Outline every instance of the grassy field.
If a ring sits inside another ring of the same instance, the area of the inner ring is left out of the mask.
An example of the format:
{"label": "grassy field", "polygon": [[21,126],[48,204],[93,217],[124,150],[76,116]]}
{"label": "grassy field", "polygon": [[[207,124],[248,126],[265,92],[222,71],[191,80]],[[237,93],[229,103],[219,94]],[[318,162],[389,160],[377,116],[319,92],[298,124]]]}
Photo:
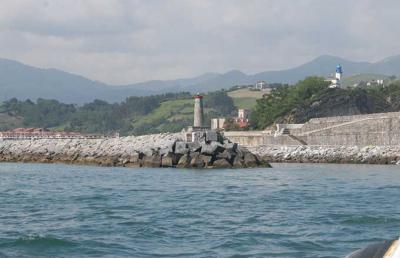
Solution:
{"label": "grassy field", "polygon": [[[192,124],[193,118],[193,99],[181,99],[177,100],[172,100],[161,103],[161,105],[150,113],[141,117],[140,119],[133,121],[133,127],[139,127],[153,125],[149,130],[158,131],[170,131],[168,132],[180,131],[184,127]],[[214,109],[205,107],[204,111],[206,115]]]}
{"label": "grassy field", "polygon": [[256,100],[262,98],[263,95],[269,93],[269,91],[254,91],[250,90],[247,88],[243,89],[239,89],[234,91],[228,92],[228,95],[233,99],[234,103],[237,108],[252,109],[256,104]]}
{"label": "grassy field", "polygon": [[151,123],[158,120],[162,119],[166,119],[172,121],[178,119],[184,119],[188,117],[192,117],[193,113],[193,99],[182,99],[178,100],[165,101],[161,103],[160,107],[157,108],[152,112],[140,118],[140,123]]}
{"label": "grassy field", "polygon": [[141,117],[138,119],[133,121],[133,127],[150,127],[148,132],[167,131],[177,131],[185,121],[190,121],[193,117],[193,99],[181,99],[179,100],[173,100],[164,102],[157,108],[150,113]]}

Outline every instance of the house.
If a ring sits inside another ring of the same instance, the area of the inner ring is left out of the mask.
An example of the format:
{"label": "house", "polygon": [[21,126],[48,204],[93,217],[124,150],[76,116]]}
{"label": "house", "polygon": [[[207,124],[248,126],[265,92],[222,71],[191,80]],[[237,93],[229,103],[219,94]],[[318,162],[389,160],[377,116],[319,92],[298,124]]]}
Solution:
{"label": "house", "polygon": [[243,128],[249,126],[249,119],[251,112],[250,110],[244,109],[238,109],[238,115],[235,119],[234,117],[234,122],[236,123],[238,127]]}
{"label": "house", "polygon": [[254,88],[258,90],[265,90],[270,88],[268,84],[264,81],[259,81],[255,84]]}

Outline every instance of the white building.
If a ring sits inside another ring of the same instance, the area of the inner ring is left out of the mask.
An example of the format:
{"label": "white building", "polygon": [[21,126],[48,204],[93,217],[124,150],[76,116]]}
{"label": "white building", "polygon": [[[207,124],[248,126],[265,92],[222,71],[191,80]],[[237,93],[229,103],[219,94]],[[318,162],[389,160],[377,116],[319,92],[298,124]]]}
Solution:
{"label": "white building", "polygon": [[211,130],[220,130],[224,129],[224,125],[226,120],[225,118],[215,118],[211,119]]}
{"label": "white building", "polygon": [[264,90],[269,89],[269,85],[264,81],[258,81],[255,85],[255,89],[262,90]]}
{"label": "white building", "polygon": [[238,118],[243,119],[248,119],[250,114],[250,110],[244,109],[238,109]]}

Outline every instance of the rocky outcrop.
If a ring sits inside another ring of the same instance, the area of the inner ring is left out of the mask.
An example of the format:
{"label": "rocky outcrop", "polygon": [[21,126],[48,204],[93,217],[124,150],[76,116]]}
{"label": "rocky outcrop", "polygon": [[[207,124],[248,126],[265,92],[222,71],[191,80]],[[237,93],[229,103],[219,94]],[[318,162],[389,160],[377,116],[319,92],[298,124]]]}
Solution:
{"label": "rocky outcrop", "polygon": [[250,150],[255,154],[260,156],[262,160],[269,162],[284,163],[326,163],[361,164],[396,164],[400,165],[400,146],[382,146],[356,147],[344,147],[307,146],[279,147],[263,146],[264,147],[250,148]]}
{"label": "rocky outcrop", "polygon": [[46,139],[9,141],[11,140],[0,141],[0,161],[7,162],[30,162],[53,163],[82,164],[106,166],[141,167],[166,167],[189,168],[239,168],[262,167],[269,167],[269,163],[263,161],[258,157],[242,147],[223,139],[219,139],[216,141],[207,141],[205,136],[201,141],[188,143],[183,141],[180,134],[158,134],[133,137],[126,137],[103,139]]}

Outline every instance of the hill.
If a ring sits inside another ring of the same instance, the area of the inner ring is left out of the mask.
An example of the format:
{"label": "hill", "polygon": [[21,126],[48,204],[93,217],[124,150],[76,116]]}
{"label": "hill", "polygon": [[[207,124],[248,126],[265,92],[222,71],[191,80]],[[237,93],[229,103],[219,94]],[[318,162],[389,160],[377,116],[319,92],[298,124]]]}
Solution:
{"label": "hill", "polygon": [[145,95],[149,93],[139,89],[131,89],[124,87],[119,88],[110,86],[100,82],[90,80],[81,76],[72,74],[54,69],[42,69],[29,66],[23,64],[15,61],[4,59],[0,59],[0,100],[6,100],[15,97],[21,99],[30,99],[35,100],[39,98],[54,99],[69,103],[82,103],[89,102],[95,99],[104,99],[110,101],[119,101],[131,95]]}
{"label": "hill", "polygon": [[0,59],[0,100],[5,100],[15,97],[19,99],[28,99],[36,100],[37,98],[54,99],[67,103],[81,104],[90,102],[97,98],[111,102],[120,102],[128,96],[145,96],[170,92],[180,92],[185,91],[193,93],[213,91],[221,89],[228,89],[236,85],[246,85],[253,84],[260,79],[270,82],[286,83],[293,84],[309,75],[326,76],[332,73],[336,64],[343,64],[345,77],[366,73],[388,75],[400,75],[400,56],[391,57],[375,63],[361,62],[355,62],[338,57],[324,55],[297,67],[279,71],[267,71],[249,75],[237,70],[233,70],[223,74],[209,73],[190,78],[164,81],[160,80],[124,85],[110,85],[100,82],[91,80],[81,76],[54,69],[43,69],[30,66],[12,60]]}
{"label": "hill", "polygon": [[400,111],[400,82],[396,81],[385,87],[377,86],[362,88],[344,88],[329,89],[326,82],[322,78],[314,77],[310,77],[291,87],[284,87],[278,88],[262,99],[258,100],[252,119],[254,126],[260,129],[273,125],[275,123],[303,123],[312,118],[376,113],[385,112]]}
{"label": "hill", "polygon": [[[60,131],[73,131],[89,133],[101,133],[105,134],[117,131],[124,135],[136,135],[152,133],[169,132],[176,132],[180,131],[185,127],[193,123],[193,98],[191,94],[187,93],[167,93],[169,94],[138,97],[132,96],[119,103],[115,103],[111,104],[105,101],[98,100],[79,106],[71,104],[66,104],[55,100],[39,99],[35,102],[29,100],[21,101],[14,98],[10,100],[3,102],[0,108],[0,131],[11,129],[18,127],[42,127]],[[224,91],[215,91],[204,96],[204,105],[206,109],[206,115],[205,120],[208,125],[211,117],[226,116],[235,112],[235,107],[231,98]]]}

